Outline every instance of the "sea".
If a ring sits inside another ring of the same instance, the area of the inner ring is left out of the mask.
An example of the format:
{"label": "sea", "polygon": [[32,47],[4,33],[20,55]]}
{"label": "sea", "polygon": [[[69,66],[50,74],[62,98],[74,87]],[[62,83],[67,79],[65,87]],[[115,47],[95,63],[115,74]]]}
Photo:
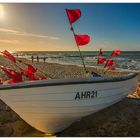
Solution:
{"label": "sea", "polygon": [[[45,62],[54,63],[64,64],[71,65],[82,65],[81,57],[80,56],[79,52],[71,51],[63,51],[65,52],[57,51],[32,51],[27,52],[20,51],[22,52],[16,52],[13,54],[20,58],[25,58],[31,60],[32,55],[34,59],[34,61],[37,61],[37,56],[39,57],[39,61],[42,62],[44,61],[43,58],[47,58],[45,60]],[[120,56],[112,57],[110,54],[112,53],[108,51],[105,52],[103,52],[103,57],[108,58],[106,59],[111,59],[115,60],[116,64],[116,68],[117,68],[123,69],[136,71],[140,72],[140,51],[123,51]],[[98,53],[99,52],[93,51],[83,51],[81,52],[84,59],[85,65],[88,66],[98,66],[102,67],[105,65],[99,64],[101,65],[97,65]]]}

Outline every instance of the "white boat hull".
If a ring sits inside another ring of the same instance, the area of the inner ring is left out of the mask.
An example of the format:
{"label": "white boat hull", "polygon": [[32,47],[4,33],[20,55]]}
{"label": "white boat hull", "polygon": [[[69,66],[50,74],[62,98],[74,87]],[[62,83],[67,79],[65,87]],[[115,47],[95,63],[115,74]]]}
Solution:
{"label": "white boat hull", "polygon": [[[55,133],[61,131],[67,127],[74,122],[82,118],[83,117],[98,111],[115,103],[121,100],[126,97],[128,93],[132,93],[135,90],[137,81],[135,76],[127,80],[125,80],[114,82],[108,82],[78,83],[74,84],[72,83],[53,85],[46,86],[22,87],[22,83],[20,84],[16,84],[17,88],[11,88],[11,85],[4,88],[0,88],[0,98],[9,106],[24,120],[33,127],[43,132],[51,133]],[[35,82],[35,86],[39,83]],[[51,80],[54,81],[55,84],[55,80]],[[57,82],[60,80],[56,80]]]}

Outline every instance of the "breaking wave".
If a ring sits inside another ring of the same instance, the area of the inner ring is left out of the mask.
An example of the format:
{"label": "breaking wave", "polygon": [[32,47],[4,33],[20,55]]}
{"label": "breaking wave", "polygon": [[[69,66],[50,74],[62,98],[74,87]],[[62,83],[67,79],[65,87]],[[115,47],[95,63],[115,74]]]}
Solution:
{"label": "breaking wave", "polygon": [[[82,64],[79,53],[77,52],[16,52],[15,55],[17,55],[19,57],[23,57],[29,59],[31,59],[31,56],[33,56],[35,61],[36,61],[36,57],[39,56],[41,62],[42,61],[43,61],[44,56],[46,58],[46,62],[54,63],[78,65],[82,65]],[[115,60],[116,62],[116,66],[117,68],[121,68],[129,70],[133,70],[140,71],[140,52],[122,52],[120,56],[118,57],[110,57],[110,52],[105,52],[103,56],[109,59],[111,59],[110,58]],[[83,57],[86,65],[91,66],[97,66],[98,52],[82,52]]]}

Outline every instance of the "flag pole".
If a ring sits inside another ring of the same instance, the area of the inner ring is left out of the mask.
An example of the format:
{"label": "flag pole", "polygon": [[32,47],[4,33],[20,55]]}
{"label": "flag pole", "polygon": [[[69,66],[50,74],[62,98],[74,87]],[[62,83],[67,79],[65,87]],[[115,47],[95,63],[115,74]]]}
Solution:
{"label": "flag pole", "polygon": [[[76,45],[78,49],[82,62],[85,72],[87,73],[87,71],[84,61],[84,59],[81,52],[78,44],[76,42]],[[74,38],[75,36],[74,27],[73,29],[72,24],[70,30],[72,31]]]}

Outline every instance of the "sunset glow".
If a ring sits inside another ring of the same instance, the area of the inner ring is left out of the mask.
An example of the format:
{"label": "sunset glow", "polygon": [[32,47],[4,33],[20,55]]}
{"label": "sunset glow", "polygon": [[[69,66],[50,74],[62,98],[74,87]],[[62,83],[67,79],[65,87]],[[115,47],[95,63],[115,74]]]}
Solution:
{"label": "sunset glow", "polygon": [[139,34],[140,30],[139,26],[140,22],[140,4],[94,4],[87,4],[89,3],[81,4],[54,4],[34,4],[16,4],[0,4],[0,50],[6,49],[10,51],[77,51],[74,40],[72,32],[71,32],[67,17],[66,18],[65,8],[69,8],[73,9],[78,8],[81,10],[82,14],[81,18],[75,23],[73,25],[77,33],[83,33],[91,36],[91,41],[87,46],[81,47],[81,51],[96,51],[102,48],[105,50],[111,50],[112,48],[116,48],[122,50],[126,50],[135,51],[139,50]]}
{"label": "sunset glow", "polygon": [[0,5],[0,20],[6,19],[5,18],[5,13],[3,5]]}

